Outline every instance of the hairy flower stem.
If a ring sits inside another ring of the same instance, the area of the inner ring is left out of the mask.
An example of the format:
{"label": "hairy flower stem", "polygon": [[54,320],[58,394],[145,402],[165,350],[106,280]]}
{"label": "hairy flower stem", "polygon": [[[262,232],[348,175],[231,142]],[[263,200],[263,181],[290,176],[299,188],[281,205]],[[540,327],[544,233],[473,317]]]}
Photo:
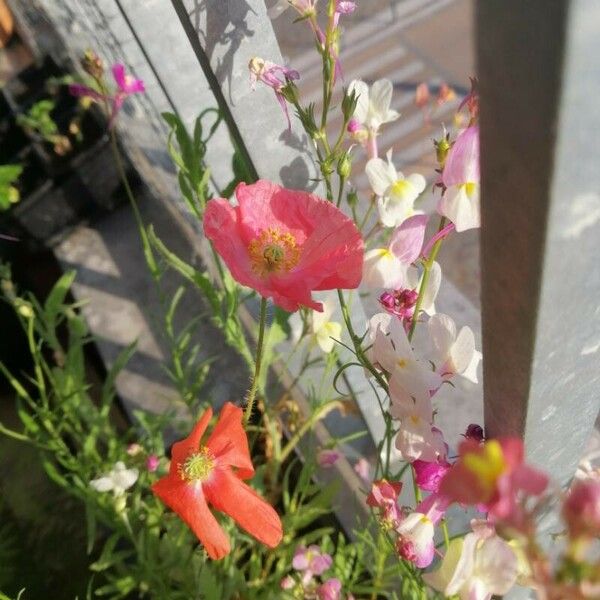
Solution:
{"label": "hairy flower stem", "polygon": [[[431,270],[444,239],[444,237],[440,237],[435,243],[432,248],[428,259],[424,263],[424,272],[419,289],[418,296],[410,329],[408,335],[409,340],[412,341],[418,320],[419,315],[429,280]],[[438,232],[442,230],[446,224],[446,218],[442,216],[438,230]]]}
{"label": "hairy flower stem", "polygon": [[256,395],[258,388],[258,383],[261,371],[265,332],[267,302],[266,298],[262,297],[260,307],[259,329],[257,342],[257,346],[254,375],[251,386],[247,396],[244,418],[246,424],[249,422],[253,411]]}

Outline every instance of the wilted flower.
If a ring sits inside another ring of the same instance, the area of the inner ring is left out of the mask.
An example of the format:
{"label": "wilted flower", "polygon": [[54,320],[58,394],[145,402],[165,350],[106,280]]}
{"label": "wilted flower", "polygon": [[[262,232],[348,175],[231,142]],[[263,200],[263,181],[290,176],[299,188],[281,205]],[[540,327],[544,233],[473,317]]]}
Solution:
{"label": "wilted flower", "polygon": [[230,550],[230,544],[227,536],[209,509],[209,503],[216,509],[227,514],[241,527],[261,542],[270,547],[276,547],[282,539],[282,526],[276,511],[251,488],[241,480],[254,476],[254,468],[249,453],[247,438],[242,425],[243,410],[228,402],[222,408],[219,419],[207,441],[203,445],[201,441],[212,416],[210,407],[204,412],[188,437],[174,444],[169,474],[153,484],[152,491],[190,527],[213,559],[223,558]]}
{"label": "wilted flower", "polygon": [[405,288],[383,292],[379,298],[379,302],[386,311],[391,314],[396,316],[400,319],[410,321],[413,317],[416,304],[418,297],[418,291]]}
{"label": "wilted flower", "polygon": [[367,497],[366,501],[369,506],[380,509],[380,517],[387,527],[394,528],[399,522],[402,516],[398,503],[398,499],[403,484],[400,482],[391,482],[384,479],[372,482],[371,491]]}
{"label": "wilted flower", "polygon": [[426,186],[426,179],[421,175],[416,173],[406,177],[396,169],[392,162],[390,149],[387,155],[387,162],[379,158],[373,158],[367,162],[366,172],[371,188],[378,198],[377,205],[381,222],[385,227],[394,227],[400,225],[408,218],[415,214],[414,202],[424,190]]}
{"label": "wilted flower", "polygon": [[254,289],[265,298],[272,297],[275,304],[288,311],[295,311],[302,305],[321,311],[323,306],[312,299],[311,291],[335,289],[353,289],[359,285],[362,275],[363,241],[355,224],[331,203],[306,192],[285,189],[273,183],[263,180],[251,185],[239,184],[235,191],[239,205],[234,207],[225,199],[213,199],[208,202],[204,218],[204,231],[238,282]]}
{"label": "wilted flower", "polygon": [[300,78],[298,71],[284,67],[258,57],[255,57],[250,60],[249,65],[251,83],[252,89],[255,89],[256,83],[259,81],[273,89],[286,118],[288,125],[288,129],[291,129],[291,123],[287,106],[287,102],[283,93],[283,88],[290,83]]}
{"label": "wilted flower", "polygon": [[371,479],[370,474],[370,466],[368,461],[362,456],[355,464],[353,468],[357,475],[361,478],[364,483],[370,483]]}
{"label": "wilted flower", "polygon": [[463,436],[468,439],[478,442],[483,442],[485,438],[484,431],[480,425],[476,424],[469,424]]}
{"label": "wilted flower", "polygon": [[268,16],[273,19],[281,15],[286,9],[293,8],[303,17],[311,16],[316,14],[316,10],[317,0],[278,0],[268,11]]}
{"label": "wilted flower", "polygon": [[90,486],[99,492],[107,492],[112,491],[115,496],[120,496],[124,494],[126,490],[132,487],[138,479],[139,474],[138,469],[134,468],[128,469],[122,461],[118,461],[108,473],[96,479],[90,481]]}

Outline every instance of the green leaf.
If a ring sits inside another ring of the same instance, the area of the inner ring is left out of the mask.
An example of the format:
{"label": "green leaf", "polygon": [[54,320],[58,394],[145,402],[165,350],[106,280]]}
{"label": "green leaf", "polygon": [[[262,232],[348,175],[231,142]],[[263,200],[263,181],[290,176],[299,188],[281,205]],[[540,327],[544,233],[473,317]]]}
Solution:
{"label": "green leaf", "polygon": [[112,366],[108,372],[102,387],[101,398],[102,414],[107,414],[108,409],[112,403],[116,394],[115,389],[115,382],[118,375],[125,367],[135,353],[137,346],[137,340],[135,340],[121,351],[115,360]]}
{"label": "green leaf", "polygon": [[70,270],[61,276],[50,292],[44,304],[44,316],[49,328],[54,329],[56,325],[56,317],[62,309],[67,295],[76,277],[76,270]]}

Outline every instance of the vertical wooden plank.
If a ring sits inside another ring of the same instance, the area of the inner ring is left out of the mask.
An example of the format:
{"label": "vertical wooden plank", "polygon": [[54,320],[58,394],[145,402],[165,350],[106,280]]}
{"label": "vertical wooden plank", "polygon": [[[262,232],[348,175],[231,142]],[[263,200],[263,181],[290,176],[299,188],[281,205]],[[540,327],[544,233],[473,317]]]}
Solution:
{"label": "vertical wooden plank", "polygon": [[284,64],[263,0],[172,0],[173,5],[215,95],[228,110],[226,117],[240,148],[250,160],[258,177],[269,179],[291,188],[308,189],[322,192],[321,185],[314,180],[319,176],[308,141],[297,119],[292,115],[292,130],[288,131],[285,118],[272,90],[259,83],[253,92],[250,85],[248,62],[255,56],[280,64]]}
{"label": "vertical wooden plank", "polygon": [[600,251],[600,174],[598,163],[600,72],[597,68],[600,40],[594,26],[600,19],[600,5],[593,0],[570,2],[562,0],[480,0],[477,6],[478,70],[481,88],[482,183],[482,285],[485,417],[488,435],[524,435],[529,459],[548,470],[563,485],[569,480],[591,434],[600,405],[600,271],[596,265]]}

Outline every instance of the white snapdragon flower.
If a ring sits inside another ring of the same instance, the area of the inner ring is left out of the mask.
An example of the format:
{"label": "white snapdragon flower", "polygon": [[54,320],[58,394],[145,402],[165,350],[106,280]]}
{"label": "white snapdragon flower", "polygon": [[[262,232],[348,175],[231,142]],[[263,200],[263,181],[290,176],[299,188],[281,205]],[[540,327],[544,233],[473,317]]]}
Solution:
{"label": "white snapdragon flower", "polygon": [[432,587],[447,596],[457,596],[462,600],[488,600],[494,595],[502,596],[508,592],[516,582],[519,571],[518,558],[509,544],[494,533],[473,532],[460,539],[452,540],[439,569],[422,577]]}
{"label": "white snapdragon flower", "polygon": [[[340,340],[342,333],[342,327],[341,323],[332,319],[337,309],[337,296],[332,293],[328,293],[323,297],[318,299],[323,303],[323,312],[311,311],[309,318],[309,343],[318,345],[323,352],[330,353],[333,349],[335,344],[335,340]],[[292,334],[292,340],[297,343],[301,338],[303,326],[302,319],[298,311],[290,317],[289,323]]]}
{"label": "white snapdragon flower", "polygon": [[377,205],[381,222],[385,227],[394,227],[399,225],[408,218],[415,214],[414,203],[421,193],[425,190],[427,180],[421,175],[416,173],[406,177],[396,169],[392,162],[390,149],[387,155],[387,161],[377,158],[373,158],[367,162],[366,172],[371,188],[378,198]]}
{"label": "white snapdragon flower", "polygon": [[475,347],[475,340],[473,332],[470,327],[464,325],[458,333],[454,320],[446,314],[436,314],[428,320],[428,329],[433,347],[434,359],[438,372],[444,377],[450,377],[456,374],[461,375],[474,383],[478,383],[477,374],[477,367],[482,358],[482,354]]}
{"label": "white snapdragon flower", "polygon": [[133,486],[137,480],[139,475],[138,469],[135,468],[127,469],[123,462],[118,461],[110,472],[100,477],[90,481],[90,486],[99,492],[108,492],[112,491],[115,496],[119,496],[123,495],[125,491]]}
{"label": "white snapdragon flower", "polygon": [[393,89],[391,81],[387,79],[382,79],[374,82],[370,88],[366,83],[360,80],[355,80],[350,83],[348,91],[350,94],[353,90],[358,97],[356,109],[353,116],[359,124],[363,126],[371,133],[376,134],[381,126],[386,123],[396,120],[400,115],[398,112],[390,108]]}

